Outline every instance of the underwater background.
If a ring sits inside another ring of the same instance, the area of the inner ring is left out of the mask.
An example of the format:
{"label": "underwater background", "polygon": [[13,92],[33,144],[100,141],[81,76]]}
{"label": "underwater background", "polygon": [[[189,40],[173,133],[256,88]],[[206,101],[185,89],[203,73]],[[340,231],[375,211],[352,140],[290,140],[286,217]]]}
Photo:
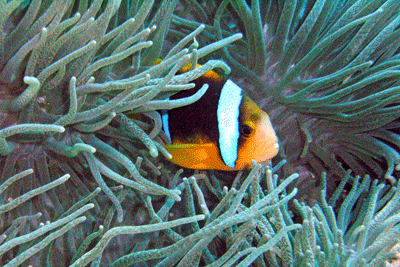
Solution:
{"label": "underwater background", "polygon": [[[400,165],[400,56],[400,2],[396,0],[315,0],[276,0],[272,1],[240,0],[207,1],[185,0],[142,1],[114,0],[0,0],[0,266],[355,266],[395,266],[398,259],[400,188],[398,184]],[[280,142],[280,152],[269,164],[254,164],[252,169],[235,172],[182,170],[164,158],[168,153],[159,142],[164,136],[159,110],[187,105],[199,99],[205,90],[183,99],[166,100],[173,92],[193,88],[191,81],[212,69],[227,73],[269,114]],[[199,62],[203,66],[181,75],[176,74],[185,65]],[[133,119],[135,114],[142,114],[140,120]],[[161,63],[154,65],[158,58],[164,58]]]}

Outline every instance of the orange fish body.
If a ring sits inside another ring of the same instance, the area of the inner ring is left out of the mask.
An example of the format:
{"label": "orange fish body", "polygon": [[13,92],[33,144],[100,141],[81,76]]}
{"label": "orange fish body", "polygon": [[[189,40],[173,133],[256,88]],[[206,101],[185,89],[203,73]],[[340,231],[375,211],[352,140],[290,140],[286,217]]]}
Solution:
{"label": "orange fish body", "polygon": [[[209,88],[203,96],[193,104],[162,112],[164,130],[172,143],[164,146],[172,156],[172,162],[183,167],[193,169],[238,170],[249,168],[253,159],[260,163],[275,156],[279,149],[277,138],[268,115],[257,106],[246,94],[242,89],[229,79],[224,79],[214,71],[210,71],[201,77],[193,81],[196,85],[194,89],[181,91],[169,98],[172,100],[187,97],[197,92],[205,83],[209,84]],[[180,71],[185,73],[191,66],[187,66]]]}

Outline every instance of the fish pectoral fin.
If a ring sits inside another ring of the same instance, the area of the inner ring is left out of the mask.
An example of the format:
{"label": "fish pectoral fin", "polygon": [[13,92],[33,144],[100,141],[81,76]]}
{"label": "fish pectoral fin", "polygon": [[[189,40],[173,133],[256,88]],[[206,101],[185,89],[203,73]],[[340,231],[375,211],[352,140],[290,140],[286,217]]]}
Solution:
{"label": "fish pectoral fin", "polygon": [[218,149],[215,144],[211,143],[207,143],[203,144],[179,144],[163,145],[166,149],[172,156],[171,161],[181,166],[188,168],[195,168],[204,169],[208,168],[209,163],[208,162],[214,158],[218,153]]}
{"label": "fish pectoral fin", "polygon": [[210,152],[215,149],[216,149],[216,146],[212,143],[208,143],[204,144],[177,144],[165,145],[164,147],[170,152],[173,157],[176,156],[185,156],[191,158],[195,157],[197,161],[202,161],[210,157]]}

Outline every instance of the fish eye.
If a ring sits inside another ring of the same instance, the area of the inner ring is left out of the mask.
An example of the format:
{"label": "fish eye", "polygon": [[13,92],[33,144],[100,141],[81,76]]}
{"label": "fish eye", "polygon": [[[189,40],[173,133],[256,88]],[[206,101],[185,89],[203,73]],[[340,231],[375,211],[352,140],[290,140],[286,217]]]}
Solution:
{"label": "fish eye", "polygon": [[240,126],[240,135],[245,138],[248,138],[251,134],[253,131],[253,130],[250,126],[246,125],[244,125],[244,124]]}

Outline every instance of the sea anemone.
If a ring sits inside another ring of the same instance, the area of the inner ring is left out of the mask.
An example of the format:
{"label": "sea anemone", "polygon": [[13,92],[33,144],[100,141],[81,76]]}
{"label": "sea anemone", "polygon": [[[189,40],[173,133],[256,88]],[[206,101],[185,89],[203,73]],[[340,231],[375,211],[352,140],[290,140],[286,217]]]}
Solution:
{"label": "sea anemone", "polygon": [[270,115],[281,142],[281,157],[289,161],[284,167],[285,174],[295,171],[304,174],[300,181],[306,192],[316,186],[316,178],[324,171],[329,173],[328,187],[333,189],[349,168],[357,175],[368,174],[375,178],[386,179],[393,183],[400,159],[398,151],[400,147],[398,125],[399,110],[398,87],[399,19],[400,4],[395,1],[304,1],[252,1],[249,5],[244,1],[223,1],[220,5],[202,5],[203,12],[198,11],[199,6],[191,6],[197,10],[196,22],[191,21],[192,12],[173,17],[173,25],[182,32],[197,26],[197,23],[210,23],[202,33],[203,39],[217,40],[232,32],[240,31],[245,35],[243,39],[223,49],[222,57],[232,68],[232,73],[242,79],[242,86],[248,89]]}
{"label": "sea anemone", "polygon": [[[321,266],[375,266],[382,265],[397,254],[393,247],[398,241],[398,207],[400,195],[397,186],[396,167],[400,164],[398,120],[399,115],[398,98],[399,2],[390,0],[362,1],[194,1],[119,1],[115,0],[71,1],[10,0],[0,2],[0,115],[0,158],[1,174],[0,263],[8,267],[23,264],[61,266],[128,266],[142,262],[144,266],[198,266],[249,266]],[[281,142],[281,152],[269,167],[254,164],[252,170],[229,174],[222,172],[185,172],[189,178],[181,178],[182,171],[156,156],[171,157],[159,142],[163,135],[160,115],[156,110],[173,108],[195,102],[207,89],[207,85],[191,97],[179,100],[166,100],[175,91],[192,89],[190,81],[217,67],[235,78],[270,115]],[[178,76],[178,71],[190,62],[194,67],[199,59],[203,66]],[[369,177],[389,180],[389,189]],[[297,192],[298,201],[288,204]],[[155,66],[158,57],[164,59]]]}
{"label": "sea anemone", "polygon": [[[66,212],[84,197],[100,188],[107,197],[103,202],[109,200],[116,209],[118,223],[124,219],[124,212],[115,190],[121,191],[121,187],[109,188],[113,185],[123,185],[150,195],[166,195],[180,201],[180,191],[166,188],[141,176],[161,175],[160,169],[148,160],[141,164],[143,157],[149,155],[156,157],[159,152],[169,156],[162,146],[152,140],[160,131],[160,115],[153,111],[162,108],[172,108],[193,102],[205,92],[206,87],[193,96],[179,101],[162,101],[154,97],[176,90],[191,89],[193,85],[187,83],[216,66],[229,73],[229,67],[221,61],[210,61],[201,68],[178,77],[174,74],[184,66],[223,46],[240,38],[239,34],[197,50],[196,46],[184,48],[202,30],[202,26],[190,36],[173,47],[162,63],[148,68],[157,58],[155,51],[161,47],[170,17],[176,4],[165,1],[150,21],[148,17],[153,5],[152,0],[137,6],[115,1],[95,1],[91,3],[54,1],[42,3],[38,1],[13,1],[1,3],[5,14],[2,18],[1,61],[2,115],[1,148],[2,182],[22,171],[31,170],[26,180],[14,181],[12,189],[3,194],[3,200],[11,200],[48,184],[60,176],[64,177],[63,183],[48,193],[42,194],[36,201],[21,205],[2,217],[2,224],[7,225],[22,215],[43,213],[42,220],[49,221],[64,217]],[[150,119],[151,124],[143,122],[139,125],[125,116],[125,112],[142,113]],[[104,175],[117,183],[107,184]],[[100,210],[100,203],[96,203],[97,214]],[[135,164],[130,158],[138,158]],[[143,131],[152,128],[149,134]],[[145,23],[153,26],[145,28]],[[142,151],[146,146],[149,152]],[[155,22],[161,25],[157,29]]]}

